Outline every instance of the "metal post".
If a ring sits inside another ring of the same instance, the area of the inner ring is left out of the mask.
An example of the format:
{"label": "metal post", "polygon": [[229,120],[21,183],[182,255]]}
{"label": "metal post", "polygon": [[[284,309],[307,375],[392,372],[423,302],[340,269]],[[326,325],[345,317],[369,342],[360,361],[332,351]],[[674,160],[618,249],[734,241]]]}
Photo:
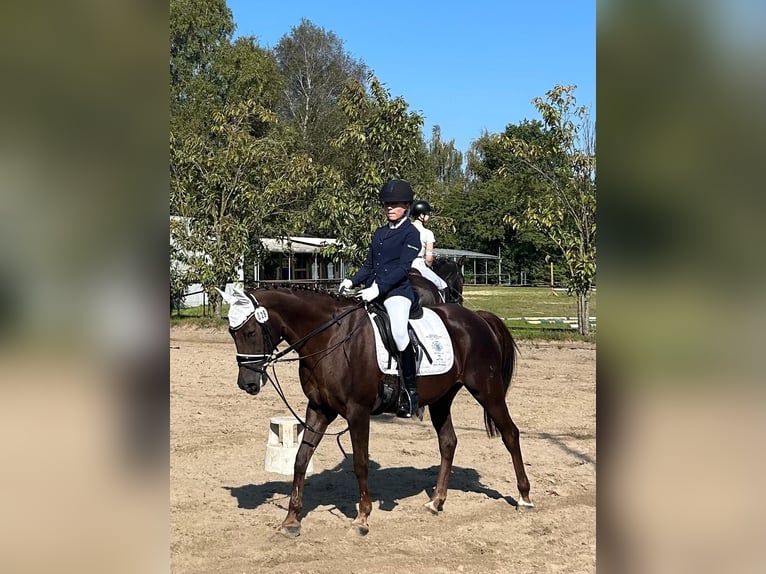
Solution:
{"label": "metal post", "polygon": [[500,246],[498,246],[498,285],[502,285],[502,262]]}

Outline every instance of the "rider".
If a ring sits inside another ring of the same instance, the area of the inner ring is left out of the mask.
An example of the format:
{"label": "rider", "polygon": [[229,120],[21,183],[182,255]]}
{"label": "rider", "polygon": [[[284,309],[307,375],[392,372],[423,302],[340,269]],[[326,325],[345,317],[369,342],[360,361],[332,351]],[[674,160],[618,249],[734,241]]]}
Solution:
{"label": "rider", "polygon": [[392,333],[398,352],[398,362],[405,391],[400,394],[397,416],[409,419],[419,407],[419,399],[416,382],[416,365],[415,350],[409,338],[407,330],[410,309],[416,297],[408,276],[409,270],[420,248],[419,233],[407,217],[414,198],[413,190],[407,180],[393,179],[384,184],[379,195],[380,201],[387,218],[387,223],[375,231],[363,266],[349,279],[345,279],[340,286],[340,293],[363,283],[367,287],[359,292],[365,303],[380,298],[389,315]]}
{"label": "rider", "polygon": [[421,246],[418,255],[414,261],[412,267],[418,270],[422,276],[435,284],[443,301],[448,303],[448,285],[442,278],[433,271],[431,267],[433,263],[433,249],[435,241],[435,237],[433,232],[425,227],[432,211],[430,204],[422,200],[415,202],[411,210],[410,217],[413,218],[413,225],[418,229],[420,236],[420,242]]}

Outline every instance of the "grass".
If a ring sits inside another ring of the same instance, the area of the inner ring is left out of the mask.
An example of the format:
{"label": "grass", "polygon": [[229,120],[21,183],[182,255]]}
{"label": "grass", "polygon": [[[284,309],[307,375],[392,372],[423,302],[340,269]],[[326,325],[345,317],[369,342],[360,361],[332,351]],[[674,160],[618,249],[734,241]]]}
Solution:
{"label": "grass", "polygon": [[[203,307],[201,306],[187,308],[180,311],[180,314],[174,310],[170,318],[170,326],[179,326],[183,325],[204,328],[218,327],[227,328],[228,324],[226,317],[228,310],[228,305],[224,305],[222,315],[224,319],[216,319],[212,317],[205,317],[203,314]],[[210,312],[209,306],[207,311]]]}
{"label": "grass", "polygon": [[[556,291],[557,295],[551,295],[550,288],[479,286],[467,285],[464,290],[464,305],[470,309],[491,311],[503,319],[516,340],[530,339],[539,340],[561,340],[595,342],[595,326],[589,336],[584,337],[565,324],[531,324],[520,318],[549,317],[564,317],[577,318],[577,297],[567,295],[565,291]],[[220,320],[203,316],[201,307],[182,309],[180,317],[174,312],[170,319],[171,326],[186,325],[204,328],[226,328],[228,324],[225,318]],[[594,291],[591,296],[590,316],[596,317],[597,297]],[[223,305],[223,317],[227,315],[228,305]]]}
{"label": "grass", "polygon": [[[503,318],[516,339],[569,340],[595,342],[595,327],[591,331],[591,335],[584,337],[565,324],[531,324],[520,318],[551,317],[577,318],[577,300],[575,296],[570,296],[563,290],[555,291],[556,295],[552,295],[550,288],[479,286],[466,285],[464,289],[464,304],[468,309],[489,311]],[[595,318],[597,306],[597,294],[592,292],[590,304],[590,316]]]}

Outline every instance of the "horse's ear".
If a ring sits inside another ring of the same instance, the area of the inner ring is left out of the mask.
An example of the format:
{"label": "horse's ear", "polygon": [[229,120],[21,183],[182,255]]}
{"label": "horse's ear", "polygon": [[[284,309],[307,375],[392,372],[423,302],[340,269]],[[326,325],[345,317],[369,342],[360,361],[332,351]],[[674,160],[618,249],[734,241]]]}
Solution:
{"label": "horse's ear", "polygon": [[223,291],[222,291],[216,287],[215,290],[220,294],[222,298],[226,303],[231,305],[234,301],[235,299]]}
{"label": "horse's ear", "polygon": [[456,263],[458,267],[462,267],[464,264],[466,257],[467,256],[463,255],[456,260]]}

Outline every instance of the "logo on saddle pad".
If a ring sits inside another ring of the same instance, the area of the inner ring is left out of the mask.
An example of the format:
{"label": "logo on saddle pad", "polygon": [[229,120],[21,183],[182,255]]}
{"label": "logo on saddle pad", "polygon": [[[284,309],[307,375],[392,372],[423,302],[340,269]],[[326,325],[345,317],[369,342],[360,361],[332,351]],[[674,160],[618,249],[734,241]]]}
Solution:
{"label": "logo on saddle pad", "polygon": [[[449,335],[440,317],[431,309],[423,308],[423,318],[414,320],[410,319],[409,324],[419,342],[424,348],[420,348],[417,353],[418,363],[417,372],[419,376],[437,375],[445,373],[453,367],[454,357],[452,345]],[[383,341],[375,318],[377,313],[372,312],[367,315],[372,324],[374,333],[378,366],[382,373],[388,375],[397,375],[397,357],[390,354]]]}

